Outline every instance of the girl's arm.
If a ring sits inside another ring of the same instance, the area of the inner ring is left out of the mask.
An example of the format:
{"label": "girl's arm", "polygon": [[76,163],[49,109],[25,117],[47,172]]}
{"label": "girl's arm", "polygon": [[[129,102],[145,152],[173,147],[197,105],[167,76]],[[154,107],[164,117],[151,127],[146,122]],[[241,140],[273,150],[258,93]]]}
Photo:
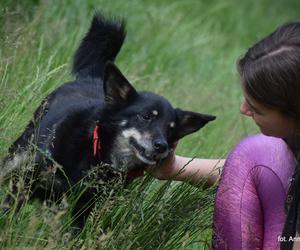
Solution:
{"label": "girl's arm", "polygon": [[184,157],[173,154],[168,158],[160,165],[154,168],[150,167],[148,169],[154,177],[163,180],[167,180],[186,181],[194,185],[201,184],[205,181],[205,186],[208,187],[212,185],[219,179],[221,171],[225,161],[225,159],[208,159],[192,158]]}

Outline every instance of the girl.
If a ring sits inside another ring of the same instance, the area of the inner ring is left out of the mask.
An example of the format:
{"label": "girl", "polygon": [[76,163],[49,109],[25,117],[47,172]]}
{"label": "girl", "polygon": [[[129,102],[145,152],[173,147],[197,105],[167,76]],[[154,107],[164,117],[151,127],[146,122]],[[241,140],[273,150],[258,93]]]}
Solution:
{"label": "girl", "polygon": [[[182,170],[182,167],[191,159],[175,155],[171,155],[162,166],[151,171],[154,176],[160,179],[187,180],[195,184],[204,177],[209,175],[206,185],[211,185],[219,180],[215,203],[213,249],[280,249],[297,249],[300,245],[300,213],[298,216],[298,205],[300,198],[300,178],[297,163],[300,147],[300,74],[300,22],[293,22],[282,25],[269,35],[252,46],[238,62],[238,70],[240,75],[244,100],[240,107],[241,114],[252,118],[263,134],[248,137],[244,139],[231,151],[226,160],[209,159],[195,159]],[[218,169],[222,169],[222,174],[219,173]]]}

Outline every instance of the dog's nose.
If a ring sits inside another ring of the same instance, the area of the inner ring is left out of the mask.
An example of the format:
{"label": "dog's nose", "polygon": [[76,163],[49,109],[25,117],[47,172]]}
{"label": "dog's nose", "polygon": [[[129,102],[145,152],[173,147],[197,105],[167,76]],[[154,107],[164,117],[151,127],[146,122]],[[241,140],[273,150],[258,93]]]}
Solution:
{"label": "dog's nose", "polygon": [[156,152],[161,154],[166,152],[167,148],[168,148],[168,144],[163,140],[159,139],[155,139],[153,144],[154,146],[154,148]]}

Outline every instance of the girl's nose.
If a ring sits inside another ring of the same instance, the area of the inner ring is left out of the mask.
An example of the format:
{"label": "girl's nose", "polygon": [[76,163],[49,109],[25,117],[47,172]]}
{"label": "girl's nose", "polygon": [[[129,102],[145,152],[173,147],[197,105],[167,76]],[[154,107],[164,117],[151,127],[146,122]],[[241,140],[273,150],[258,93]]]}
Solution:
{"label": "girl's nose", "polygon": [[244,100],[240,106],[240,110],[241,114],[248,116],[252,116],[252,112],[248,104],[247,104]]}

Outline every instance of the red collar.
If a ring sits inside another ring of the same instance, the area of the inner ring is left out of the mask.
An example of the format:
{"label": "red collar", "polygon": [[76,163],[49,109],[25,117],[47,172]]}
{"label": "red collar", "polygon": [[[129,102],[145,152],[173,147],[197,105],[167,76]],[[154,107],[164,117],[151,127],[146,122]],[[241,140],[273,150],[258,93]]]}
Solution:
{"label": "red collar", "polygon": [[100,135],[100,125],[101,124],[97,123],[95,128],[93,132],[93,154],[95,158],[99,159],[100,157],[101,146]]}

